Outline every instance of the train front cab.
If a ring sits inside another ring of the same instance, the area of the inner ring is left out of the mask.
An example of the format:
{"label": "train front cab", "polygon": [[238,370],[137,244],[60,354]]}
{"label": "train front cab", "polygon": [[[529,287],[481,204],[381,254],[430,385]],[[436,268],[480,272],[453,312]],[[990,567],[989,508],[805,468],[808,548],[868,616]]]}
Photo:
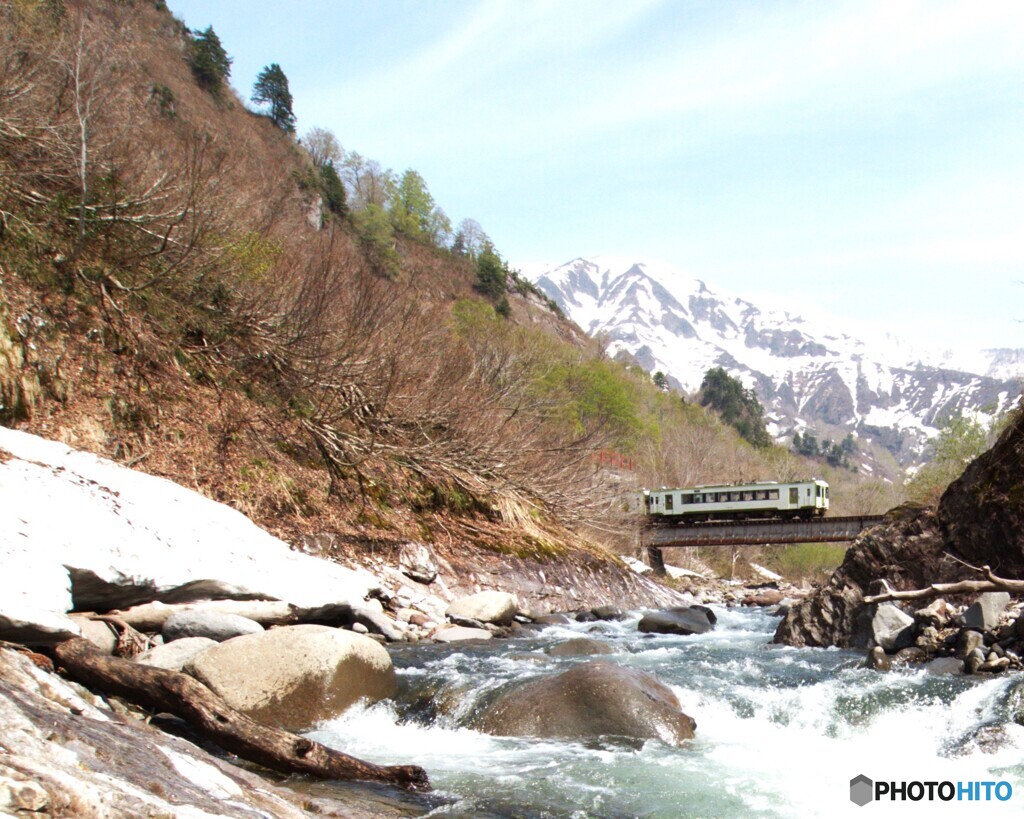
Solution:
{"label": "train front cab", "polygon": [[830,503],[829,490],[829,484],[823,480],[817,480],[813,481],[814,493],[813,503],[815,516],[824,516],[829,508]]}

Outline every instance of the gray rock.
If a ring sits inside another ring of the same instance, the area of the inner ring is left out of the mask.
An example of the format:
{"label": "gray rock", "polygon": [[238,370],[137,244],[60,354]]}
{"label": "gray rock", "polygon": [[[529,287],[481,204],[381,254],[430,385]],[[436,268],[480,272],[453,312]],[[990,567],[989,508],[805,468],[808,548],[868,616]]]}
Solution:
{"label": "gray rock", "polygon": [[1006,592],[986,592],[981,595],[975,603],[968,607],[964,614],[964,623],[966,627],[976,629],[983,632],[995,629],[999,624],[999,618],[1009,603],[1010,595]]}
{"label": "gray rock", "polygon": [[963,629],[957,637],[956,648],[956,655],[961,659],[966,659],[969,654],[973,651],[984,647],[984,635],[978,631],[970,629]]}
{"label": "gray rock", "polygon": [[612,621],[619,621],[625,619],[626,615],[620,608],[610,605],[604,605],[590,609],[591,613],[599,620]]}
{"label": "gray rock", "polygon": [[432,635],[432,639],[437,642],[448,643],[475,640],[488,640],[493,638],[492,632],[482,629],[468,628],[460,626],[455,626],[447,628],[443,628],[437,631]]}
{"label": "gray rock", "polygon": [[919,609],[914,612],[914,618],[919,630],[929,626],[938,629],[944,628],[948,623],[950,614],[948,606],[945,600],[941,598],[937,598],[926,607]]}
{"label": "gray rock", "polygon": [[435,580],[438,574],[438,567],[436,559],[431,549],[423,543],[410,542],[402,546],[399,555],[399,570],[414,581],[425,584],[429,584]]}
{"label": "gray rock", "polygon": [[930,653],[934,653],[941,646],[942,641],[937,630],[934,626],[928,625],[923,628],[918,635],[915,641],[916,646]]}
{"label": "gray rock", "polygon": [[514,596],[505,592],[491,591],[484,591],[467,597],[456,600],[448,608],[445,614],[449,617],[471,618],[482,623],[491,623],[499,625],[510,625],[518,610],[518,602]]}
{"label": "gray rock", "polygon": [[678,700],[672,690],[648,673],[600,661],[583,664],[559,674],[512,685],[481,711],[474,720],[474,727],[486,733],[508,736],[552,737],[574,739],[595,739],[601,737],[623,737],[633,739],[657,739],[676,746],[693,736],[696,722],[681,711]]}
{"label": "gray rock", "polygon": [[694,606],[687,608],[668,609],[644,615],[638,625],[638,631],[645,633],[689,635],[706,633],[715,627],[708,615],[709,610],[702,606]]}
{"label": "gray rock", "polygon": [[158,668],[179,671],[200,653],[219,643],[207,637],[185,637],[150,649],[134,658],[135,662]]}
{"label": "gray rock", "polygon": [[583,637],[568,640],[551,647],[547,651],[548,655],[566,657],[614,654],[615,650],[612,646],[605,642]]}
{"label": "gray rock", "polygon": [[999,657],[990,652],[985,661],[978,667],[977,671],[981,672],[998,673],[1007,670],[1010,665],[1010,659],[1003,657]]}
{"label": "gray rock", "polygon": [[924,663],[928,658],[928,653],[921,648],[916,646],[910,646],[897,651],[893,659],[893,663],[903,665]]}
{"label": "gray rock", "polygon": [[407,639],[407,633],[400,623],[395,621],[376,608],[359,606],[352,609],[352,621],[354,625],[362,625],[371,633],[380,635],[390,642],[399,642]]}
{"label": "gray rock", "polygon": [[79,614],[68,614],[69,618],[81,628],[81,635],[106,654],[113,655],[117,642],[116,630],[103,621],[90,619],[88,616]]}
{"label": "gray rock", "polygon": [[467,628],[481,629],[485,627],[485,624],[472,618],[455,615],[448,615],[448,620],[455,625]]}
{"label": "gray rock", "polygon": [[1012,685],[1007,694],[1003,704],[1006,712],[1007,719],[1019,725],[1024,726],[1024,681]]}
{"label": "gray rock", "polygon": [[926,672],[930,674],[941,675],[949,674],[952,675],[964,674],[964,661],[953,657],[938,657],[923,665]]}
{"label": "gray rock", "polygon": [[867,658],[865,662],[866,667],[882,672],[887,672],[891,670],[891,661],[884,649],[879,646],[876,646],[869,650]]}
{"label": "gray rock", "polygon": [[909,646],[913,643],[913,635],[914,619],[892,604],[886,603],[878,606],[871,623],[872,633],[875,644],[889,652],[893,652]]}
{"label": "gray rock", "polygon": [[372,702],[391,696],[396,689],[396,676],[387,650],[369,637],[340,629],[314,625],[299,625],[277,628],[260,633],[241,636],[207,649],[192,660],[185,670],[207,685],[231,705],[259,722],[292,731],[304,730],[323,720],[336,717],[357,701],[364,698]]}
{"label": "gray rock", "polygon": [[263,626],[251,619],[234,614],[186,610],[172,614],[165,621],[161,630],[165,643],[189,637],[205,637],[218,642],[222,642],[246,634],[256,634],[264,631]]}
{"label": "gray rock", "polygon": [[985,655],[981,648],[974,648],[965,657],[964,662],[965,672],[969,674],[975,674],[985,662]]}

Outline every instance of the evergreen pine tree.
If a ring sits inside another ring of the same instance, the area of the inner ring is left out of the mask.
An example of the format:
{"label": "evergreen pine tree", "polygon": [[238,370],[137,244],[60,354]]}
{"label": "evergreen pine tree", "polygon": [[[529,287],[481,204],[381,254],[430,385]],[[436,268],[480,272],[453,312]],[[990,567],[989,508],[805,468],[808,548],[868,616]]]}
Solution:
{"label": "evergreen pine tree", "polygon": [[700,403],[717,411],[725,423],[730,425],[747,441],[759,448],[765,448],[771,446],[771,439],[765,427],[763,408],[752,391],[745,389],[740,381],[728,375],[722,367],[710,369],[706,374],[700,390]]}
{"label": "evergreen pine tree", "polygon": [[294,133],[296,124],[296,118],[292,110],[293,98],[289,90],[287,78],[279,64],[273,63],[262,70],[256,80],[251,98],[253,102],[259,105],[270,105],[269,116],[273,123],[290,133]]}
{"label": "evergreen pine tree", "polygon": [[229,78],[232,59],[228,56],[212,26],[208,26],[204,31],[193,31],[189,46],[189,63],[197,82],[204,88],[212,93],[218,93],[225,81]]}
{"label": "evergreen pine tree", "polygon": [[345,216],[348,211],[346,193],[345,188],[335,168],[333,161],[329,160],[319,166],[320,188],[324,198],[326,206],[330,212],[338,216]]}
{"label": "evergreen pine tree", "polygon": [[476,286],[481,293],[493,301],[497,301],[504,296],[507,279],[507,270],[505,264],[493,247],[488,243],[477,259],[476,268],[477,279]]}

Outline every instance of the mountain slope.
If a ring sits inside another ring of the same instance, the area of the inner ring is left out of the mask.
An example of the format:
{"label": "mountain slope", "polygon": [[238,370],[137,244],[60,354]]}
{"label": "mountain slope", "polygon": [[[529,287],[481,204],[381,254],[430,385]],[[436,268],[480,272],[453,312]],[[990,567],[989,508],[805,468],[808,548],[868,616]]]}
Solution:
{"label": "mountain slope", "polygon": [[[535,283],[590,335],[606,338],[610,353],[630,355],[649,372],[664,371],[671,385],[689,392],[697,390],[708,368],[721,366],[753,389],[768,411],[771,433],[779,439],[807,430],[838,441],[852,431],[865,446],[880,443],[905,467],[919,462],[928,441],[949,416],[964,413],[986,420],[1012,405],[1020,391],[1020,382],[1010,375],[1020,351],[993,351],[986,375],[967,372],[913,358],[893,339],[873,346],[848,334],[825,328],[790,312],[765,310],[746,300],[712,291],[706,284],[660,262],[598,257],[577,259],[534,276]],[[866,471],[873,468],[869,460],[863,461]]]}

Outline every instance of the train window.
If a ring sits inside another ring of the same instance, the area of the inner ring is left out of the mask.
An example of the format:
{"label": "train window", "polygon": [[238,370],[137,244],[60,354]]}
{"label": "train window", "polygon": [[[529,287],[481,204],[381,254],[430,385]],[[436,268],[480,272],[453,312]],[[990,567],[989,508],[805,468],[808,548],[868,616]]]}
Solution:
{"label": "train window", "polygon": [[665,496],[665,510],[673,510],[673,497],[670,493]]}
{"label": "train window", "polygon": [[769,491],[769,500],[779,500],[779,489],[774,489]]}
{"label": "train window", "polygon": [[681,503],[685,505],[694,504],[694,494],[681,494]]}
{"label": "train window", "polygon": [[694,497],[694,502],[699,504],[704,502],[704,496],[701,494],[695,494]]}

